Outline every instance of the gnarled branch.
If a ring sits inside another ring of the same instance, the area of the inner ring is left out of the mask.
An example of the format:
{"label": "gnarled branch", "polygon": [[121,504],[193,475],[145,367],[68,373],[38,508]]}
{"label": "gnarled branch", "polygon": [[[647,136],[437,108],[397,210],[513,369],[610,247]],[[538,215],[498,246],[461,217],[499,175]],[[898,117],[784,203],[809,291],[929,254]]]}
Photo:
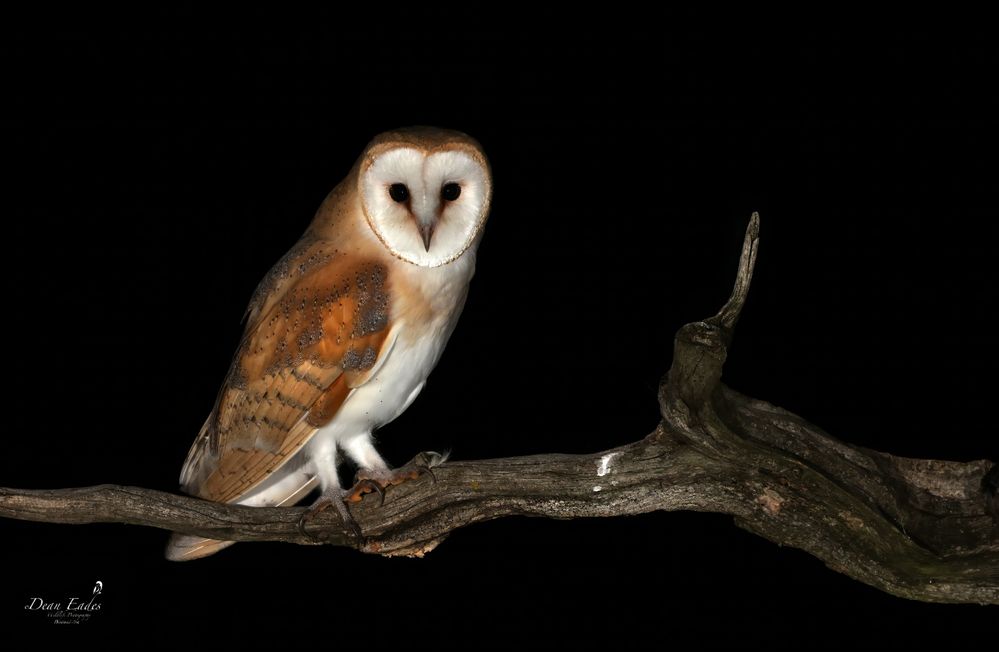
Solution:
{"label": "gnarled branch", "polygon": [[792,413],[733,391],[719,382],[727,349],[749,288],[759,241],[759,218],[754,213],[747,231],[733,295],[715,317],[683,326],[676,336],[673,364],[658,392],[663,420],[652,434],[632,444],[593,455],[547,455],[474,461],[453,461],[434,469],[434,475],[391,488],[383,507],[371,495],[351,509],[366,538],[358,541],[332,509],[315,518],[304,533],[297,526],[305,508],[255,508],[214,503],[153,490],[112,485],[44,491],[0,489],[0,516],[56,523],[122,522],[229,540],[342,545],[385,555],[422,555],[436,547],[451,531],[472,523],[514,514],[562,519],[635,514],[654,511],[693,510],[733,514],[738,525],[775,542],[800,548],[823,560],[830,568],[893,594],[922,601],[999,603],[999,467],[987,460],[965,463],[901,458],[842,443]]}

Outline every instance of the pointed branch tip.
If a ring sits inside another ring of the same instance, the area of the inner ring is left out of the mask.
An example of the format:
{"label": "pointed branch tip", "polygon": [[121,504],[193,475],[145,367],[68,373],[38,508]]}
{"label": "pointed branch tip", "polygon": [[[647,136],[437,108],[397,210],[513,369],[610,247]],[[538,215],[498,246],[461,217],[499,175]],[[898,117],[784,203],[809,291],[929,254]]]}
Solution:
{"label": "pointed branch tip", "polygon": [[746,230],[736,278],[732,293],[729,299],[716,315],[705,321],[728,331],[733,330],[747,298],[756,262],[759,240],[760,218],[758,212],[753,212]]}

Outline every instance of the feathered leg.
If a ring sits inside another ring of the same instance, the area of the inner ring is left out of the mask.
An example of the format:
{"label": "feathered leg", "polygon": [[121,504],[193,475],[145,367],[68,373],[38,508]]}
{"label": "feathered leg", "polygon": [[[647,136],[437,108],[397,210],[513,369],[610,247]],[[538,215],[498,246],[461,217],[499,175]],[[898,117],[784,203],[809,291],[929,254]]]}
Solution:
{"label": "feathered leg", "polygon": [[302,533],[311,536],[305,529],[306,525],[318,515],[331,507],[335,508],[345,523],[353,532],[358,539],[363,539],[363,533],[347,507],[345,500],[352,491],[342,489],[337,472],[338,457],[335,442],[331,440],[317,447],[311,460],[322,491],[321,495],[301,518],[298,523],[299,529]]}

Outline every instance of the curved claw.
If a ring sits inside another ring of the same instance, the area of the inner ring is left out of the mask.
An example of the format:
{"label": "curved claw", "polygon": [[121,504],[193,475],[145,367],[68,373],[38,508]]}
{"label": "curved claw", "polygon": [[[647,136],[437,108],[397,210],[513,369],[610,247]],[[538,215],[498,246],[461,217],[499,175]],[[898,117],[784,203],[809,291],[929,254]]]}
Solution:
{"label": "curved claw", "polygon": [[307,523],[311,521],[319,514],[328,509],[332,506],[336,507],[338,512],[343,520],[345,525],[350,528],[355,537],[360,541],[364,539],[362,531],[359,525],[350,513],[345,503],[339,497],[333,498],[324,495],[317,500],[307,511],[303,513],[298,522],[298,530],[304,536],[317,541],[323,540],[312,533],[306,530]]}
{"label": "curved claw", "polygon": [[363,541],[364,537],[361,529],[359,525],[353,517],[349,515],[349,511],[345,510],[348,516],[345,520],[345,524],[349,527],[354,535],[358,541]]}
{"label": "curved claw", "polygon": [[302,514],[297,524],[299,532],[304,536],[317,540],[319,539],[313,534],[307,531],[305,527],[307,523],[311,521],[319,514],[332,506],[332,500],[322,497],[307,510]]}
{"label": "curved claw", "polygon": [[385,498],[385,488],[375,480],[367,478],[361,478],[355,484],[345,495],[344,500],[353,503],[360,502],[365,494],[377,492],[380,496],[380,502],[379,506],[383,506]]}
{"label": "curved claw", "polygon": [[418,464],[413,466],[416,468],[420,474],[427,474],[431,477],[434,484],[436,484],[437,480],[436,476],[433,471],[431,465],[427,464]]}

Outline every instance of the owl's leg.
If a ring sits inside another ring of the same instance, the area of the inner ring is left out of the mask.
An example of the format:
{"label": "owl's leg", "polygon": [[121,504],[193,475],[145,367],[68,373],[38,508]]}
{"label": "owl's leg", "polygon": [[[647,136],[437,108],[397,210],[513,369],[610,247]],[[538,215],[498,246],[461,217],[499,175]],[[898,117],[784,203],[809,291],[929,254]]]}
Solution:
{"label": "owl's leg", "polygon": [[388,471],[389,467],[387,463],[381,456],[374,447],[370,433],[364,433],[345,440],[340,444],[344,451],[358,466],[362,470],[377,472]]}
{"label": "owl's leg", "polygon": [[335,441],[331,439],[313,447],[310,462],[316,475],[320,480],[321,495],[301,518],[298,524],[299,530],[302,534],[310,536],[305,529],[306,524],[312,520],[320,513],[331,507],[335,508],[345,523],[353,532],[358,539],[362,539],[363,535],[359,526],[344,502],[349,492],[342,489],[337,472],[337,465],[338,459]]}
{"label": "owl's leg", "polygon": [[415,479],[428,472],[437,481],[431,469],[443,463],[447,458],[447,454],[442,455],[434,452],[421,453],[413,463],[392,470],[374,447],[370,434],[365,434],[345,441],[342,445],[343,449],[359,467],[355,480],[355,485],[348,493],[346,500],[357,503],[366,493],[379,492],[384,503],[384,490],[390,486],[400,484],[406,481]]}
{"label": "owl's leg", "polygon": [[380,494],[381,503],[384,504],[384,489],[385,485],[374,480],[374,476],[386,475],[391,473],[387,462],[382,458],[373,445],[371,433],[363,433],[345,440],[340,444],[344,451],[358,467],[358,473],[353,487],[345,492],[345,501],[352,502],[359,502],[365,494],[375,492]]}

